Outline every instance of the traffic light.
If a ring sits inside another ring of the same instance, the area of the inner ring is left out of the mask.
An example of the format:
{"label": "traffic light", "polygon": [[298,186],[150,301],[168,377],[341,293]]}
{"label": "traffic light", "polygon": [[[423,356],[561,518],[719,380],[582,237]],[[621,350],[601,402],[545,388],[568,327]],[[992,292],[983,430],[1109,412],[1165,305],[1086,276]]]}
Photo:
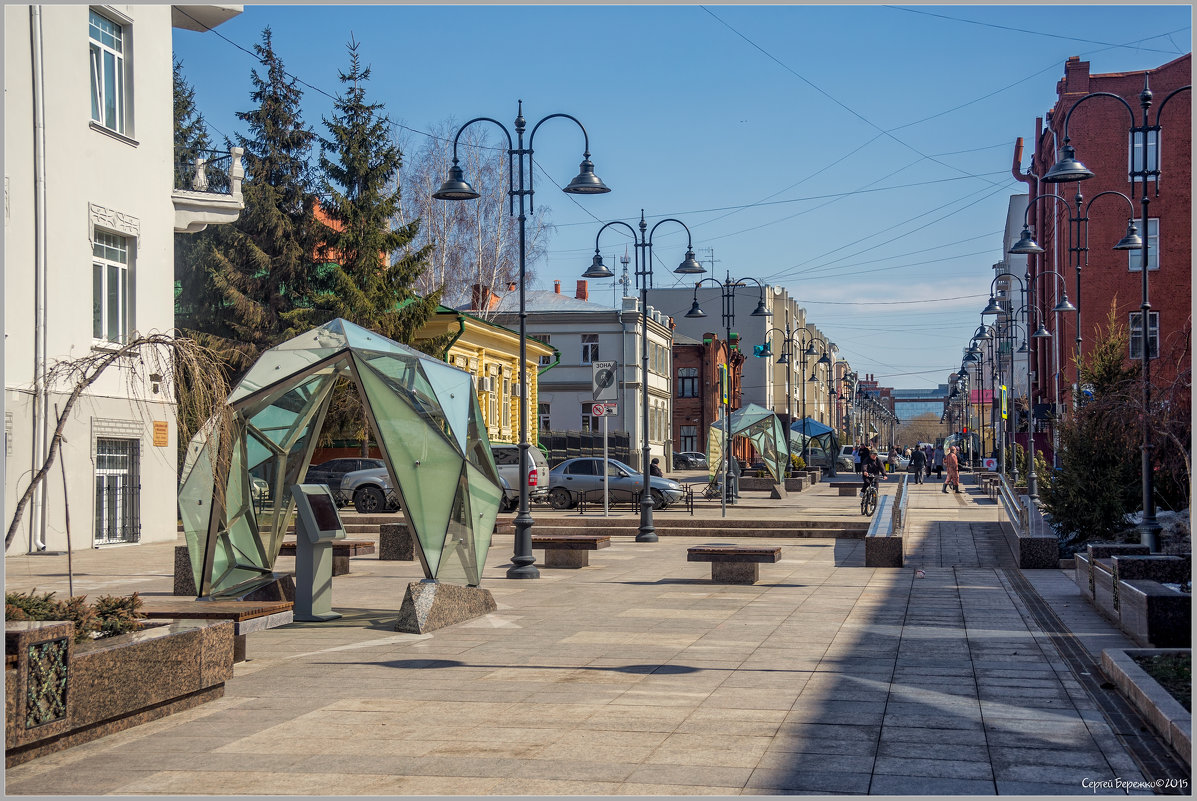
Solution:
{"label": "traffic light", "polygon": [[968,434],[968,429],[966,425],[965,427],[963,427],[962,433],[966,435]]}

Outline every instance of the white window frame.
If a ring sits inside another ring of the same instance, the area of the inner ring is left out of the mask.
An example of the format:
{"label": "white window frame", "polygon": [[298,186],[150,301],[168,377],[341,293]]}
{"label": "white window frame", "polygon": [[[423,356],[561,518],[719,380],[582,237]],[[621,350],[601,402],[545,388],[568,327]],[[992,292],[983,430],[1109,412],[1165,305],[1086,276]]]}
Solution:
{"label": "white window frame", "polygon": [[[1133,361],[1140,361],[1142,357],[1141,345],[1142,337],[1142,331],[1140,323],[1142,311],[1129,313],[1129,358]],[[1148,318],[1149,322],[1148,339],[1151,359],[1159,359],[1159,312],[1151,311]]]}
{"label": "white window frame", "polygon": [[[92,272],[93,284],[92,307],[92,335],[94,343],[105,345],[120,345],[126,342],[132,328],[131,253],[135,240],[131,237],[96,229],[93,236]],[[110,304],[114,299],[118,305],[115,314]],[[114,279],[117,285],[114,290],[112,285]],[[115,327],[116,339],[112,336]]]}
{"label": "white window frame", "polygon": [[[538,366],[546,366],[552,363],[552,354],[540,355],[538,362]],[[531,334],[530,337],[548,345],[550,344],[550,335],[546,334]]]}
{"label": "white window frame", "polygon": [[[1159,172],[1160,168],[1159,160],[1160,152],[1159,144],[1160,140],[1160,130],[1146,131],[1128,132],[1128,180],[1133,182],[1135,178],[1134,173],[1141,167],[1141,151],[1144,133],[1147,133],[1147,170]],[[1156,181],[1156,175],[1152,174],[1145,177],[1148,181]]]}
{"label": "white window frame", "polygon": [[[1158,271],[1160,267],[1159,238],[1159,218],[1148,218],[1148,231],[1144,232],[1140,231],[1140,235],[1146,237],[1148,245],[1148,270]],[[1141,249],[1128,251],[1128,268],[1130,272],[1139,272],[1142,254]],[[1128,222],[1139,222],[1134,219]]]}
{"label": "white window frame", "polygon": [[598,430],[594,423],[594,418],[592,412],[593,402],[585,402],[581,404],[582,411],[581,422],[581,426],[580,430],[583,432],[592,432]]}
{"label": "white window frame", "polygon": [[[95,124],[127,136],[128,61],[129,39],[127,25],[93,8],[89,10],[89,72],[91,109],[90,118]],[[115,29],[115,33],[102,25],[96,26],[97,19]]]}
{"label": "white window frame", "polygon": [[501,428],[506,429],[511,429],[511,380],[509,376],[505,374],[502,379],[501,418]]}
{"label": "white window frame", "polygon": [[546,403],[538,403],[538,410],[539,427],[540,431],[551,431],[550,420],[550,404]]}
{"label": "white window frame", "polygon": [[[695,398],[700,397],[699,378],[699,371],[697,367],[679,367],[677,371],[677,397],[682,398]],[[687,372],[683,376],[683,371]]]}
{"label": "white window frame", "polygon": [[582,364],[591,364],[595,361],[601,360],[599,349],[599,335],[596,333],[585,333],[581,335],[581,351],[580,355]]}

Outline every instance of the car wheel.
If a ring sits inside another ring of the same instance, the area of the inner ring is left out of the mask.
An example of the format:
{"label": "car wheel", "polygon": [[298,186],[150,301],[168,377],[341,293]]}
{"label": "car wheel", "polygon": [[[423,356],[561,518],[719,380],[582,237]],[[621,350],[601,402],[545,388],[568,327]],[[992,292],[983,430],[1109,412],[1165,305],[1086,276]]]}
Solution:
{"label": "car wheel", "polygon": [[570,508],[574,505],[571,494],[565,489],[559,487],[551,490],[549,494],[549,502],[554,509],[561,510]]}
{"label": "car wheel", "polygon": [[508,498],[505,495],[501,501],[500,508],[502,512],[510,512],[514,511],[518,508],[519,502],[518,496],[515,498]]}
{"label": "car wheel", "polygon": [[378,487],[367,486],[359,489],[354,493],[353,502],[356,511],[361,514],[373,514],[385,511],[387,503],[384,493]]}

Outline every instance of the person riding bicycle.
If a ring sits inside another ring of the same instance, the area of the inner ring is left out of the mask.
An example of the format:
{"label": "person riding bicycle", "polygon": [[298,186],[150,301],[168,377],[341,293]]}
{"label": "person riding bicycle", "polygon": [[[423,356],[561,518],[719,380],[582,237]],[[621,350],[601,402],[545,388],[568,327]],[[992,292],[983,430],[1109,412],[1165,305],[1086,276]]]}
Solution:
{"label": "person riding bicycle", "polygon": [[876,451],[865,447],[862,454],[861,469],[863,485],[861,492],[862,497],[869,486],[875,486],[878,480],[886,480],[885,468]]}

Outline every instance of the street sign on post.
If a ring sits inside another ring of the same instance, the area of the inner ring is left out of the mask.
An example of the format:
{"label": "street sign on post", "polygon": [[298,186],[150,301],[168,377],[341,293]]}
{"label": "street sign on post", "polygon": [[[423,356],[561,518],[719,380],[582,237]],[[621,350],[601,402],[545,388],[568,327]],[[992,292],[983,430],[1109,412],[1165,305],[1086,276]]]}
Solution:
{"label": "street sign on post", "polygon": [[1000,410],[1002,420],[1008,419],[1007,410],[1007,387],[1004,385],[1000,385]]}
{"label": "street sign on post", "polygon": [[618,399],[617,365],[616,361],[594,361],[592,365],[592,399],[596,401],[614,401]]}
{"label": "street sign on post", "polygon": [[591,415],[595,417],[600,417],[604,416],[605,412],[605,405],[598,403],[594,403],[591,407]]}

